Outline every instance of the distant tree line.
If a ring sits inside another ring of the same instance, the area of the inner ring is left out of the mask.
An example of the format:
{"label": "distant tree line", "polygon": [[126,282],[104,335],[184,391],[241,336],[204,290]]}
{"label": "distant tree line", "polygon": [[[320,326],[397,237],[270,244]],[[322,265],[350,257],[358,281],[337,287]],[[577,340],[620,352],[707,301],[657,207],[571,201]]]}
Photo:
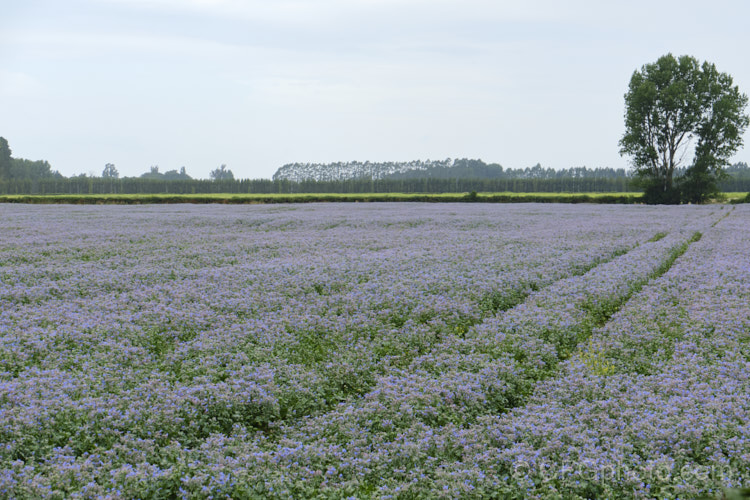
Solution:
{"label": "distant tree line", "polygon": [[386,179],[375,180],[365,179],[338,181],[308,181],[296,182],[285,180],[254,179],[216,180],[193,179],[189,180],[176,180],[145,178],[112,178],[77,176],[69,178],[0,180],[0,194],[196,194],[219,193],[289,194],[300,193],[454,193],[473,192],[625,192],[630,191],[628,178],[562,178],[552,179],[530,178],[491,179],[467,178],[446,179],[436,178]]}
{"label": "distant tree line", "polygon": [[45,160],[34,161],[12,157],[12,152],[7,141],[4,137],[0,137],[0,181],[43,179],[61,179],[64,177],[58,172],[52,170],[50,164]]}
{"label": "distant tree line", "polygon": [[[538,164],[529,168],[506,169],[497,164],[487,164],[478,159],[464,159],[433,161],[421,161],[385,164],[391,172],[378,177],[364,176],[339,180],[332,174],[316,179],[292,180],[276,174],[273,179],[236,179],[230,169],[223,165],[211,171],[209,179],[194,179],[188,175],[185,168],[160,172],[158,166],[152,166],[149,171],[137,177],[121,177],[115,165],[107,162],[100,176],[84,175],[65,177],[51,168],[48,162],[13,158],[7,141],[0,136],[0,194],[209,194],[218,193],[241,194],[348,193],[455,193],[478,192],[531,192],[564,193],[606,192],[613,193],[633,191],[632,177],[623,169],[575,167],[559,170],[545,168]],[[727,177],[718,184],[723,191],[750,191],[750,169],[746,163],[741,162],[726,168]],[[334,171],[346,171],[350,166],[379,165],[366,162],[331,164]],[[324,164],[303,164],[317,166],[307,171],[320,170]]]}
{"label": "distant tree line", "polygon": [[[60,176],[44,178],[0,179],[0,194],[161,194],[253,193],[260,194],[326,193],[434,193],[491,192],[554,192],[563,193],[608,192],[612,193],[633,191],[631,177],[600,177],[590,175],[575,177],[522,177],[493,179],[473,178],[453,178],[362,179],[339,181],[309,181],[296,182],[285,180],[255,179],[178,179],[133,177],[115,178],[80,176],[67,178]],[[727,169],[729,177],[719,183],[723,191],[750,191],[750,169],[742,162]]]}
{"label": "distant tree line", "polygon": [[408,170],[388,175],[385,179],[410,179],[417,178],[450,179],[460,178],[465,179],[612,179],[627,179],[629,174],[623,169],[613,169],[608,167],[591,169],[584,166],[558,170],[543,167],[538,163],[532,167],[514,169],[510,168],[505,169],[497,163],[487,164],[480,159],[464,159],[455,159],[451,166],[437,166],[423,170]]}
{"label": "distant tree line", "polygon": [[313,163],[291,163],[280,167],[273,176],[272,180],[287,180],[299,183],[309,181],[325,182],[332,181],[370,180],[430,178],[430,179],[544,179],[569,178],[624,178],[629,177],[624,169],[573,167],[569,169],[557,170],[542,167],[539,163],[532,167],[513,169],[505,169],[497,163],[488,164],[479,159],[448,159],[435,161],[430,160],[405,162],[338,162],[325,164]]}
{"label": "distant tree line", "polygon": [[149,170],[137,177],[121,177],[115,165],[111,163],[106,163],[100,176],[82,174],[68,178],[53,170],[48,162],[43,160],[34,161],[12,157],[12,152],[6,139],[0,136],[0,194],[148,194],[171,193],[180,194],[230,192],[247,192],[247,183],[255,181],[242,181],[235,185],[234,173],[224,164],[210,172],[210,180],[193,179],[186,171],[184,166],[177,170],[160,171],[158,165],[151,166]]}
{"label": "distant tree line", "polygon": [[[441,179],[429,178],[332,181],[311,181],[295,182],[284,180],[255,179],[217,180],[194,179],[190,180],[177,180],[130,178],[111,179],[99,177],[78,176],[69,178],[46,179],[0,180],[0,194],[196,194],[219,193],[283,194],[306,193],[446,193],[485,192],[539,192],[562,193],[605,192],[615,193],[632,191],[629,178],[568,178],[546,179],[531,178],[499,179]],[[743,190],[732,187],[732,191]],[[750,178],[745,181],[750,186]]]}
{"label": "distant tree line", "polygon": [[377,180],[386,178],[392,175],[409,171],[414,172],[423,172],[440,168],[449,168],[453,161],[449,158],[444,160],[419,160],[407,162],[372,162],[368,161],[362,162],[357,161],[324,163],[292,163],[281,166],[272,176],[272,180],[286,180],[294,182],[299,182],[312,180],[319,181],[343,181],[363,179],[373,179]]}

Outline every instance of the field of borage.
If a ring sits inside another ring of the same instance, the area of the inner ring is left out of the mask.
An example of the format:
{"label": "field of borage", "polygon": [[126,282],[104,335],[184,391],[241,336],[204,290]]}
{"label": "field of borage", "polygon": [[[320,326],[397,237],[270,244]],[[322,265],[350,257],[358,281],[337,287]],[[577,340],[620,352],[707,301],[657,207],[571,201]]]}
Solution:
{"label": "field of borage", "polygon": [[721,497],[750,483],[750,206],[654,206],[429,204],[390,203],[257,206],[0,206],[0,498],[670,498]]}

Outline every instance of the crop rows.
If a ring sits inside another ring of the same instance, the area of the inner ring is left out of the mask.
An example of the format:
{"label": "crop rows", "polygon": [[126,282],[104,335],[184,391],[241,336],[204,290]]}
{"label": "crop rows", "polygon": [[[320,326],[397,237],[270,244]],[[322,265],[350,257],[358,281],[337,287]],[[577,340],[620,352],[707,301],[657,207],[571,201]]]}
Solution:
{"label": "crop rows", "polygon": [[[728,287],[742,270],[728,264],[748,246],[735,229],[747,221],[747,211],[699,207],[396,205],[383,206],[314,205],[289,207],[94,207],[2,206],[0,253],[0,460],[0,495],[23,497],[319,497],[524,496],[606,494],[619,488],[645,496],[657,486],[619,480],[583,481],[573,473],[545,476],[554,466],[576,460],[546,446],[546,438],[566,435],[552,426],[573,417],[582,382],[601,387],[620,379],[618,389],[663,375],[665,366],[678,366],[683,340],[711,327],[685,316],[695,308],[710,316],[717,303],[708,301],[706,287]],[[616,463],[583,439],[598,430],[589,423],[567,445],[581,444],[576,456]],[[706,281],[718,258],[726,258],[725,282]],[[743,469],[734,467],[735,477],[714,480],[713,489],[742,482]],[[632,477],[645,478],[643,462],[627,463]],[[710,339],[729,342],[715,327]],[[737,439],[747,429],[723,429]],[[550,411],[546,427],[533,423]],[[635,419],[642,407],[634,404],[630,419]],[[674,480],[657,487],[676,488]],[[724,375],[714,371],[717,385]]]}
{"label": "crop rows", "polygon": [[[750,485],[750,405],[748,401],[750,357],[750,268],[747,264],[750,237],[746,231],[748,211],[737,211],[707,231],[701,240],[694,243],[667,273],[649,283],[603,326],[595,329],[585,346],[565,366],[560,376],[539,385],[531,403],[509,415],[489,417],[462,436],[474,451],[464,457],[464,467],[453,467],[451,472],[468,473],[465,464],[471,463],[475,469],[503,471],[513,478],[510,490],[528,492],[528,496],[540,498],[671,498],[724,497]],[[489,487],[483,479],[476,483]]]}

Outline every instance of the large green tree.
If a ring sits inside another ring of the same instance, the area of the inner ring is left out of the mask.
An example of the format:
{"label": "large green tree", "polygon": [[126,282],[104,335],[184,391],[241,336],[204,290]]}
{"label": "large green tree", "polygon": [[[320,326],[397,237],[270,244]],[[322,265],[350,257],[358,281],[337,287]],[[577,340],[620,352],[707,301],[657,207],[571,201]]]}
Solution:
{"label": "large green tree", "polygon": [[7,140],[3,137],[0,137],[0,180],[8,180],[11,176],[12,159],[11,156],[12,153]]}
{"label": "large green tree", "polygon": [[724,167],[729,164],[729,159],[742,144],[742,136],[748,124],[748,117],[745,113],[748,99],[733,83],[731,76],[718,72],[713,64],[707,62],[701,63],[691,56],[675,57],[670,53],[647,65],[633,73],[625,99],[625,133],[620,141],[620,153],[631,157],[635,174],[645,191],[646,202],[654,203],[701,202],[717,191],[716,181],[724,175]]}

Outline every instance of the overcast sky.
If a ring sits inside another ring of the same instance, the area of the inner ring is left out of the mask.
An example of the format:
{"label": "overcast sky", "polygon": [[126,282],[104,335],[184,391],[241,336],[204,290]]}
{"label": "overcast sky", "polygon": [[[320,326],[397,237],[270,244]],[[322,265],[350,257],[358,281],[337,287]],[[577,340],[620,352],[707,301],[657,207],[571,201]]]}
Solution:
{"label": "overcast sky", "polygon": [[[157,164],[162,172],[185,166],[189,175],[206,178],[211,170],[225,163],[240,178],[269,178],[280,165],[291,162],[398,161],[470,157],[518,169],[540,163],[546,167],[627,167],[629,162],[618,154],[618,142],[623,132],[624,94],[633,71],[669,52],[714,62],[719,70],[731,74],[744,93],[750,93],[750,1],[633,0],[621,1],[357,0],[0,0],[0,135],[8,139],[15,158],[44,159],[63,174],[100,173],[106,163],[114,163],[122,175],[138,175]],[[749,145],[739,152],[734,160],[750,161]]]}

